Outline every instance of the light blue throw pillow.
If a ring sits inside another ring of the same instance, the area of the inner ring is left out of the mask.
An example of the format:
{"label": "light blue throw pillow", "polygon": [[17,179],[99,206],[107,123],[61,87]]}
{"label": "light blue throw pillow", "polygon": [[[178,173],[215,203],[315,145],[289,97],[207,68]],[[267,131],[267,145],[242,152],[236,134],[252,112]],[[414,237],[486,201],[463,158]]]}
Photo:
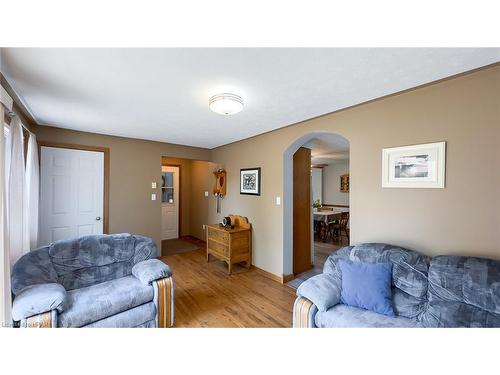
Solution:
{"label": "light blue throw pillow", "polygon": [[375,263],[353,262],[340,259],[339,264],[342,274],[341,303],[351,306],[370,310],[388,316],[394,316],[391,297],[392,295],[391,288],[392,264],[388,263]]}

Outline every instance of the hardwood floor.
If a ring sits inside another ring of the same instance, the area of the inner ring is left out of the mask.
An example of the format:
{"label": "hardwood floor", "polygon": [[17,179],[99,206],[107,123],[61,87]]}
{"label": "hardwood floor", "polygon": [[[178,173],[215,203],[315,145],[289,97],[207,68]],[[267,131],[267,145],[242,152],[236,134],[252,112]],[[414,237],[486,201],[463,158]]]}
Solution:
{"label": "hardwood floor", "polygon": [[[160,258],[171,267],[174,279],[175,317],[174,327],[292,327],[292,310],[295,297],[295,290],[270,279],[254,268],[249,270],[236,264],[230,277],[227,272],[225,263],[214,259],[207,263],[204,248],[188,253],[164,256]],[[199,240],[198,244],[205,244]]]}

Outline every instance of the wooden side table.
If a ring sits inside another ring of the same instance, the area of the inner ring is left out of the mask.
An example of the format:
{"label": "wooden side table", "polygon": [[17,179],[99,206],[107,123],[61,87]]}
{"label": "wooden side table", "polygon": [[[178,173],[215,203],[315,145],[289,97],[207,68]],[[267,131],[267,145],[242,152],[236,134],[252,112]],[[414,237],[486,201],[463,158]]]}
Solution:
{"label": "wooden side table", "polygon": [[225,261],[228,265],[228,273],[231,274],[232,270],[232,265],[236,263],[245,262],[246,267],[250,268],[252,260],[251,253],[251,226],[246,218],[236,215],[230,215],[232,224],[234,222],[234,229],[225,228],[217,224],[207,225],[206,230],[207,245],[206,252],[207,262],[210,262],[210,254],[221,260]]}

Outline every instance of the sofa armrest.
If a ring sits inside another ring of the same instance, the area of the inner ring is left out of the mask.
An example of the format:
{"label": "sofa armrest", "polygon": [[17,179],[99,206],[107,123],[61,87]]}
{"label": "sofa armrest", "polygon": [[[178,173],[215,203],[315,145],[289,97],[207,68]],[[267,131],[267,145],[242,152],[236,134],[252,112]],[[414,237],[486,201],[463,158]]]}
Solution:
{"label": "sofa armrest", "polygon": [[298,297],[295,301],[293,308],[293,328],[315,328],[315,316],[318,310],[316,306],[311,301],[306,298],[302,297]]}
{"label": "sofa armrest", "polygon": [[64,287],[57,283],[48,283],[44,284],[38,284],[25,287],[15,298],[13,302],[12,314],[14,321],[21,321],[36,315],[45,313],[49,313],[53,310],[61,312],[63,311],[66,300],[66,291]]}
{"label": "sofa armrest", "polygon": [[140,262],[134,265],[132,269],[132,274],[144,284],[149,284],[156,280],[170,277],[172,274],[170,269],[168,265],[161,261],[157,259],[149,259]]}
{"label": "sofa armrest", "polygon": [[158,328],[168,328],[173,326],[174,322],[174,286],[172,277],[167,277],[152,281],[152,285],[154,289],[154,302],[157,310],[156,319],[156,324]]}
{"label": "sofa armrest", "polygon": [[323,274],[319,274],[307,280],[301,284],[297,290],[297,295],[300,297],[304,297],[312,302],[318,309],[318,310],[323,312],[340,302],[341,286],[341,281],[331,275]]}

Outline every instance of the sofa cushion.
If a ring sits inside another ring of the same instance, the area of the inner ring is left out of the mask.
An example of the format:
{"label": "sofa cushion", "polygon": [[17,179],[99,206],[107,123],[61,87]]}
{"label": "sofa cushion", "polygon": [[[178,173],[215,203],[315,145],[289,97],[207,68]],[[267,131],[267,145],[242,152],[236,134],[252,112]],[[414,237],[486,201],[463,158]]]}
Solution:
{"label": "sofa cushion", "polygon": [[340,259],[369,262],[375,263],[380,262],[389,262],[393,264],[392,278],[393,290],[393,308],[395,313],[409,318],[419,317],[426,307],[427,297],[427,282],[428,262],[429,258],[410,250],[395,246],[381,243],[367,243],[359,245],[344,247],[334,252],[330,255],[325,263],[323,270],[323,274],[327,274],[341,281],[342,274],[338,264]]}
{"label": "sofa cushion", "polygon": [[343,304],[339,304],[334,306],[325,312],[317,312],[315,318],[315,325],[320,328],[390,328],[394,328],[398,327],[403,328],[407,328],[420,327],[420,325],[416,320],[403,317],[391,317],[376,313],[372,311],[349,306]]}
{"label": "sofa cushion", "polygon": [[341,301],[343,304],[366,309],[389,316],[394,316],[392,301],[391,283],[392,263],[376,263],[352,262],[341,259],[339,263],[342,273]]}
{"label": "sofa cushion", "polygon": [[428,307],[422,316],[422,323],[427,327],[500,327],[500,261],[473,257],[447,256],[437,256],[430,262],[429,275]]}
{"label": "sofa cushion", "polygon": [[410,295],[404,292],[397,288],[392,288],[392,303],[395,314],[403,317],[420,319],[421,315],[425,311],[427,302],[427,298],[426,296],[419,298]]}
{"label": "sofa cushion", "polygon": [[146,285],[132,275],[83,288],[71,290],[67,294],[67,302],[65,311],[60,314],[58,318],[58,327],[80,327],[103,319],[153,300],[154,291],[152,285]]}
{"label": "sofa cushion", "polygon": [[83,328],[123,328],[146,327],[156,327],[156,308],[153,302],[149,302],[144,304],[111,316],[85,326]]}
{"label": "sofa cushion", "polygon": [[340,268],[338,265],[338,260],[341,259],[349,260],[350,254],[353,246],[347,246],[335,251],[329,256],[325,262],[323,269],[323,273],[330,275],[336,279],[341,280],[341,273]]}
{"label": "sofa cushion", "polygon": [[375,263],[392,263],[392,282],[395,287],[414,297],[420,298],[426,296],[428,283],[427,279],[428,267],[428,257],[411,250],[405,249],[397,246],[380,243],[366,243],[352,247],[350,254],[350,260],[355,261],[361,261]]}
{"label": "sofa cushion", "polygon": [[130,275],[133,266],[140,261],[157,257],[156,246],[151,239],[140,236],[135,236],[125,233],[123,234],[101,235],[84,236],[76,239],[53,242],[49,248],[49,257],[58,276],[58,281],[68,290],[81,288]]}

